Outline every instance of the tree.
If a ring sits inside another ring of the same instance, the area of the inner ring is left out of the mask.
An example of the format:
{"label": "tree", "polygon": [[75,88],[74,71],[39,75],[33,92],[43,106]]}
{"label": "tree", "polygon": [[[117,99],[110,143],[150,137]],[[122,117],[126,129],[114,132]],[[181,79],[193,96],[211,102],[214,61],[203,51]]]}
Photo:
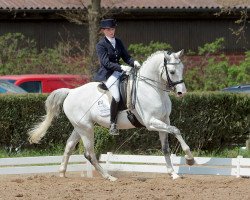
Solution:
{"label": "tree", "polygon": [[[97,59],[97,57],[95,51],[95,46],[98,40],[98,34],[101,9],[101,0],[91,0],[91,4],[88,9],[88,18],[89,36],[89,50],[90,66],[90,72],[93,72],[94,69],[95,71],[95,66]],[[92,74],[94,73],[90,73]]]}
{"label": "tree", "polygon": [[87,6],[87,10],[83,8],[86,8],[86,1],[82,0],[79,0],[79,4],[81,4],[83,9],[70,11],[66,11],[62,16],[72,23],[75,23],[80,25],[87,24],[88,26],[88,31],[89,35],[88,42],[88,54],[89,62],[87,67],[90,76],[93,75],[96,70],[98,60],[96,55],[95,46],[98,40],[99,34],[99,23],[100,19],[104,16],[112,16],[115,12],[119,12],[117,11],[113,11],[112,8],[115,5],[122,2],[122,0],[110,0],[108,9],[102,9],[101,6],[101,0],[91,0],[90,4]]}
{"label": "tree", "polygon": [[[239,14],[239,18],[235,20],[235,24],[239,25],[237,29],[234,29],[230,28],[231,31],[233,35],[235,35],[237,38],[236,42],[237,42],[242,39],[246,41],[245,31],[247,27],[247,23],[250,23],[246,20],[248,19],[247,2],[250,0],[216,0],[216,2],[220,4],[222,7],[220,11],[216,13],[217,16],[221,16],[222,14],[233,15]],[[238,8],[238,5],[242,6],[240,7],[242,8]]]}
{"label": "tree", "polygon": [[88,39],[88,45],[87,43],[88,48],[86,48],[88,57],[88,63],[87,70],[89,74],[89,76],[91,76],[95,73],[93,73],[96,69],[97,58],[95,50],[95,46],[98,40],[99,21],[102,15],[101,8],[101,0],[91,0],[91,2],[87,7],[87,11],[85,8],[85,4],[83,0],[79,0],[79,4],[82,5],[83,9],[77,10],[66,11],[65,13],[61,15],[69,21],[76,24],[81,25],[87,25],[88,27],[89,38]]}

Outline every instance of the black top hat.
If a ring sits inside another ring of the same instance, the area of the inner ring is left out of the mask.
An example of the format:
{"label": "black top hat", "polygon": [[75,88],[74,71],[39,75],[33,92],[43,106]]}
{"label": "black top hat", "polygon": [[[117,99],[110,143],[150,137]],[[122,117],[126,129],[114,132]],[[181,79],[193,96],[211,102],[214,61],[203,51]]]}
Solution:
{"label": "black top hat", "polygon": [[112,19],[103,19],[105,20],[101,20],[100,25],[101,28],[113,28],[117,26],[116,20]]}

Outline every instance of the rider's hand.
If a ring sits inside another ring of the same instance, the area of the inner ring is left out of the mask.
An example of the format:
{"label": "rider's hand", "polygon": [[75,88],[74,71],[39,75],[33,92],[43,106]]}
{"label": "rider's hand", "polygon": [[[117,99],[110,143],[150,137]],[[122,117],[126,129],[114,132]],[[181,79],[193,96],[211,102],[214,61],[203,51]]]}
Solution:
{"label": "rider's hand", "polygon": [[141,67],[141,65],[138,61],[134,61],[134,67],[139,68]]}
{"label": "rider's hand", "polygon": [[121,69],[127,73],[125,74],[129,74],[130,70],[131,72],[132,67],[125,65],[121,65]]}

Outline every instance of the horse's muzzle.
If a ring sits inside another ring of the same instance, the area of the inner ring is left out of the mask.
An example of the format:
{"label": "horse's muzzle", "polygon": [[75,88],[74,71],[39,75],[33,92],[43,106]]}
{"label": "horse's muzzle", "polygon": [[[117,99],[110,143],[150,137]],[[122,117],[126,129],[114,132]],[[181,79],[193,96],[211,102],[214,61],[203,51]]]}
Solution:
{"label": "horse's muzzle", "polygon": [[186,93],[178,92],[175,94],[179,97],[183,97],[185,94]]}

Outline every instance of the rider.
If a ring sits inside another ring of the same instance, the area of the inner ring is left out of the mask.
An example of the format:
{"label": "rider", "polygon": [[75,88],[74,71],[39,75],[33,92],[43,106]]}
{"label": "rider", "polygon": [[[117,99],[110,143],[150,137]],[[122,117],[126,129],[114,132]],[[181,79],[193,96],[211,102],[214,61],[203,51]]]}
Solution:
{"label": "rider", "polygon": [[[97,53],[100,64],[100,68],[97,73],[95,77],[95,81],[102,81],[107,87],[112,95],[112,99],[110,109],[110,131],[109,131],[111,135],[118,135],[119,133],[116,127],[117,116],[118,112],[118,105],[120,100],[119,85],[119,79],[123,71],[127,72],[131,70],[130,66],[134,67],[139,67],[141,66],[139,62],[134,60],[128,53],[123,44],[121,40],[115,37],[115,29],[117,25],[115,19],[103,19],[100,24],[101,31],[105,36],[97,43],[96,48]],[[120,58],[129,65],[129,66],[123,65],[119,63]]]}

